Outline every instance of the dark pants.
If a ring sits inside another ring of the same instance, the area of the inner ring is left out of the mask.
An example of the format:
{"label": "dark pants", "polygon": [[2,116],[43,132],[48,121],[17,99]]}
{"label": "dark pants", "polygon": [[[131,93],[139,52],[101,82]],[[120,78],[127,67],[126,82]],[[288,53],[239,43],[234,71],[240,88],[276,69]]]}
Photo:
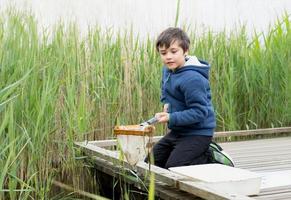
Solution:
{"label": "dark pants", "polygon": [[162,138],[158,143],[154,145],[153,150],[154,163],[155,165],[163,168],[167,168],[179,166],[195,165],[200,164],[204,164],[208,163],[209,155],[208,151],[209,145],[213,137],[209,136],[194,135],[186,136],[182,136],[178,134],[172,133],[174,132],[170,132]]}

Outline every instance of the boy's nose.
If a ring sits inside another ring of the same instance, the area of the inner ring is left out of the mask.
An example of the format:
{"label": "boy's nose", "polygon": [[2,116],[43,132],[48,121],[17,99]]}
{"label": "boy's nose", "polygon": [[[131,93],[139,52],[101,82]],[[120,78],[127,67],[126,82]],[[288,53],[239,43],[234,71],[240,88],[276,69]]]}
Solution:
{"label": "boy's nose", "polygon": [[170,54],[166,54],[166,60],[170,60],[172,57]]}

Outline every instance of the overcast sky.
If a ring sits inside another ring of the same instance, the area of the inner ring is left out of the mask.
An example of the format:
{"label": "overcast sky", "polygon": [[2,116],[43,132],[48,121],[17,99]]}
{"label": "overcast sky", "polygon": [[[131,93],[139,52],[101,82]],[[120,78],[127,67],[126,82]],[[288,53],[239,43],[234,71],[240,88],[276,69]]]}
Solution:
{"label": "overcast sky", "polygon": [[[0,0],[0,10],[4,10],[7,6],[12,4],[18,8],[30,8],[35,14],[40,24],[45,27],[50,27],[57,22],[60,18],[65,21],[70,20],[77,22],[80,27],[82,32],[86,32],[88,24],[99,24],[102,28],[128,29],[132,25],[133,31],[143,37],[148,34],[151,36],[155,36],[166,27],[174,25],[176,12],[177,0]],[[236,25],[245,23],[248,31],[253,33],[253,27],[260,31],[267,30],[270,23],[272,23],[285,12],[291,14],[291,0],[181,0],[180,7],[179,24],[186,24],[200,31],[209,28],[216,32],[226,29],[235,29]]]}

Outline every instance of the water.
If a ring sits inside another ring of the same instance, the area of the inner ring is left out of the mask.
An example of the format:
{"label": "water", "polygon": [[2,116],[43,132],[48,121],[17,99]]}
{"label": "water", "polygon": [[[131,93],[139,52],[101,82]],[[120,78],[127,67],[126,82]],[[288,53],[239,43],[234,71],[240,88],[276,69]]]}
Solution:
{"label": "water", "polygon": [[[158,33],[169,26],[174,26],[177,4],[177,0],[11,0],[0,0],[0,10],[3,10],[12,3],[16,7],[21,9],[26,8],[30,8],[35,14],[41,26],[50,28],[61,19],[64,21],[76,21],[82,33],[86,33],[88,26],[98,24],[102,29],[123,30],[128,30],[132,29],[133,33],[143,38],[148,35],[151,37],[156,37]],[[180,6],[179,25],[191,25],[191,29],[195,29],[198,33],[209,28],[215,32],[226,30],[228,31],[245,24],[248,33],[253,34],[254,30],[266,32],[270,24],[272,24],[283,15],[285,11],[289,14],[291,13],[291,0],[181,0]]]}

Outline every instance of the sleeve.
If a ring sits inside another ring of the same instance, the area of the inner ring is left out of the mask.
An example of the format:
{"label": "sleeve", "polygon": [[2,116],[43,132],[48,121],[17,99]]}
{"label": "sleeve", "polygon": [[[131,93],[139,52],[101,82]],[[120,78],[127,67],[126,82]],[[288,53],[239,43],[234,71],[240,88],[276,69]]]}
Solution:
{"label": "sleeve", "polygon": [[206,118],[208,114],[207,103],[208,102],[207,95],[207,82],[200,77],[196,77],[194,78],[188,79],[184,81],[180,88],[184,95],[187,108],[186,110],[174,112],[170,114],[170,117],[169,126],[181,126],[194,124],[202,121]]}

